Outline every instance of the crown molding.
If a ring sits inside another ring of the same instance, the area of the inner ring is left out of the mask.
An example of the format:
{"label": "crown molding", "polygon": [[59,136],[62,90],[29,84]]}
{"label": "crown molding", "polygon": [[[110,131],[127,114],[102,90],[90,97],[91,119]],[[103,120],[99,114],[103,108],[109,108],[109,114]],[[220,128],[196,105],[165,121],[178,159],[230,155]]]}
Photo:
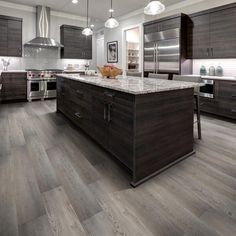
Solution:
{"label": "crown molding", "polygon": [[[0,7],[10,8],[13,9],[23,11],[34,13],[36,12],[36,8],[34,7],[20,4],[12,3],[4,1],[0,1]],[[68,13],[61,12],[57,11],[51,10],[51,14],[52,16],[61,17],[74,20],[78,20],[81,21],[86,22],[86,17],[84,17]]]}

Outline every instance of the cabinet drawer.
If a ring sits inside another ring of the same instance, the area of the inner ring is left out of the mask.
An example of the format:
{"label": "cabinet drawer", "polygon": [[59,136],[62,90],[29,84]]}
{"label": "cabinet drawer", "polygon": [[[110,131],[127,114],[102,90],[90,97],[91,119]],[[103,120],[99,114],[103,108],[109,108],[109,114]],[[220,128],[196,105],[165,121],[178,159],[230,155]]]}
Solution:
{"label": "cabinet drawer", "polygon": [[201,111],[210,112],[208,113],[218,114],[219,112],[219,102],[214,99],[204,98],[201,97],[200,100],[200,107]]}
{"label": "cabinet drawer", "polygon": [[235,119],[236,117],[236,103],[224,102],[220,102],[219,106],[220,112],[222,115],[227,117]]}
{"label": "cabinet drawer", "polygon": [[217,83],[217,87],[218,89],[217,94],[217,98],[221,99],[225,99],[235,101],[236,103],[236,82],[231,82],[227,81],[225,82],[221,81]]}

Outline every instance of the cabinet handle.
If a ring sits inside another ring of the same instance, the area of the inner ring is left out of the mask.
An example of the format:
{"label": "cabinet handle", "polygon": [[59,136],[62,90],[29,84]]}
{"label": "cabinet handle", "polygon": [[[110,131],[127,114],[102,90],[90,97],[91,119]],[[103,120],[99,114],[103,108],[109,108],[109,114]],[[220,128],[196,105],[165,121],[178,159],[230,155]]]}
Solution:
{"label": "cabinet handle", "polygon": [[107,121],[110,122],[111,122],[111,112],[112,104],[108,104],[108,117]]}
{"label": "cabinet handle", "polygon": [[104,119],[106,122],[107,118],[107,104],[104,104]]}
{"label": "cabinet handle", "polygon": [[83,117],[81,116],[80,112],[76,112],[78,113],[75,113],[75,116],[80,119]]}
{"label": "cabinet handle", "polygon": [[209,48],[207,48],[207,57],[209,57]]}
{"label": "cabinet handle", "polygon": [[211,48],[211,53],[213,57],[213,48]]}

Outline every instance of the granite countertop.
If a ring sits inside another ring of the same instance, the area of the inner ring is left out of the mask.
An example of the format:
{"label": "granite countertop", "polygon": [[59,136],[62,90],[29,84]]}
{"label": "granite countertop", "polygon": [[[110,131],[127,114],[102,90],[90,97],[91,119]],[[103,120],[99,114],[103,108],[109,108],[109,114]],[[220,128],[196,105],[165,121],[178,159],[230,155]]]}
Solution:
{"label": "granite countertop", "polygon": [[180,81],[176,81],[157,79],[145,78],[129,77],[121,76],[117,79],[105,79],[97,76],[80,76],[77,74],[67,74],[69,75],[61,74],[56,75],[68,79],[75,80],[80,82],[94,85],[106,88],[124,92],[137,95],[140,94],[144,94],[160,92],[167,91],[183,89],[198,87],[205,85],[201,83],[184,82]]}

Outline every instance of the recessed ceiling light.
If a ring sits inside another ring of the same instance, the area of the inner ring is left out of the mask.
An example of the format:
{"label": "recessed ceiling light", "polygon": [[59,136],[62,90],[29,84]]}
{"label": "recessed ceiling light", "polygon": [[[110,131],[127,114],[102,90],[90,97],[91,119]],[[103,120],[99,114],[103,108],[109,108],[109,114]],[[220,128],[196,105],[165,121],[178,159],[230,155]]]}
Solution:
{"label": "recessed ceiling light", "polygon": [[73,5],[74,4],[77,4],[78,2],[78,0],[72,0]]}

